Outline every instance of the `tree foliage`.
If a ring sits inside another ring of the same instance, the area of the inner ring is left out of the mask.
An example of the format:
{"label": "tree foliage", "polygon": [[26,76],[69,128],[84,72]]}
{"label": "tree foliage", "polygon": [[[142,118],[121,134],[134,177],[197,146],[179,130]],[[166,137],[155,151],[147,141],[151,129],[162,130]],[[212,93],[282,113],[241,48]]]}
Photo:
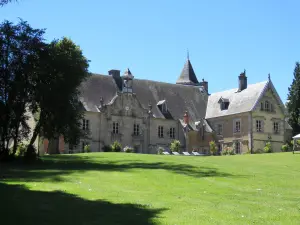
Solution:
{"label": "tree foliage", "polygon": [[[47,138],[56,138],[63,134],[65,142],[76,143],[80,137],[88,135],[88,132],[83,133],[81,130],[81,121],[83,117],[83,113],[82,106],[79,100],[79,85],[89,76],[88,69],[88,60],[84,57],[80,48],[69,39],[65,38],[47,43],[44,42],[44,30],[40,29],[33,29],[28,23],[21,20],[18,24],[15,25],[8,21],[4,21],[0,26],[0,118],[0,155],[2,158],[8,156],[10,143],[14,143],[14,147],[12,153],[15,154],[19,142],[27,138],[30,131],[28,123],[29,115],[34,115],[36,121],[36,125],[33,130],[33,134],[28,145],[28,150],[35,151],[33,145],[38,135],[42,135]],[[25,154],[31,156],[33,152]]]}
{"label": "tree foliage", "polygon": [[79,100],[79,85],[89,76],[88,69],[88,61],[83,55],[81,49],[77,46],[69,39],[64,38],[61,40],[55,40],[48,45],[43,55],[41,65],[41,71],[37,80],[35,89],[34,102],[32,109],[33,113],[39,112],[39,119],[35,127],[30,143],[32,145],[40,132],[45,137],[49,139],[54,138],[58,138],[59,135],[63,135],[65,141],[75,144],[79,138],[89,133],[82,133],[81,125],[81,121],[83,118],[83,112],[81,104]]}
{"label": "tree foliage", "polygon": [[14,139],[14,147],[13,152],[15,152],[17,148],[17,143],[22,139],[27,138],[30,130],[28,124],[27,125],[28,116],[25,112],[28,105],[33,99],[34,88],[33,87],[33,79],[37,76],[39,66],[40,56],[45,47],[43,40],[44,31],[39,29],[34,29],[29,26],[28,23],[21,20],[18,24],[15,25],[8,21],[4,21],[0,26],[0,110],[0,128],[1,132],[0,145],[0,155],[5,154],[7,157],[9,143]]}
{"label": "tree foliage", "polygon": [[293,129],[293,133],[296,134],[300,133],[300,65],[297,61],[295,66],[294,73],[294,78],[292,83],[290,87],[289,88],[288,101],[286,105],[287,105],[289,123]]}
{"label": "tree foliage", "polygon": [[0,0],[0,7],[5,5],[9,3],[14,1],[17,2],[17,0]]}

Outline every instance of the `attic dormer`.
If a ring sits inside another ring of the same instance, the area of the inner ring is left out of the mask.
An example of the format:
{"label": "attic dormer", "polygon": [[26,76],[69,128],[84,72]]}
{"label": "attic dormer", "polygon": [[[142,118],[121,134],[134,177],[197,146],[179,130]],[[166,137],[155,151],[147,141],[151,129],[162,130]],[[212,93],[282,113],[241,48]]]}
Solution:
{"label": "attic dormer", "polygon": [[168,112],[168,110],[166,100],[162,100],[158,102],[157,105],[159,109],[163,114]]}
{"label": "attic dormer", "polygon": [[223,110],[227,110],[229,107],[229,103],[230,105],[229,99],[221,97],[218,102],[220,105],[220,109]]}

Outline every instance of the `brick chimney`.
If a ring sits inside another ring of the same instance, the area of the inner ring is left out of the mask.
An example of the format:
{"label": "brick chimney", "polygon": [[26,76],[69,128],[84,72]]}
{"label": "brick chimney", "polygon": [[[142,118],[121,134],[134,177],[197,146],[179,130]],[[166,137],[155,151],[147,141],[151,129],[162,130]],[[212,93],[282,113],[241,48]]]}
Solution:
{"label": "brick chimney", "polygon": [[244,70],[245,71],[241,73],[238,78],[239,78],[239,88],[238,90],[239,92],[247,88],[247,82],[246,71]]}
{"label": "brick chimney", "polygon": [[183,117],[183,120],[185,124],[189,124],[189,116],[187,111],[185,111],[185,113]]}
{"label": "brick chimney", "polygon": [[208,93],[208,82],[204,80],[204,79],[203,77],[202,82],[200,82],[200,86],[203,86],[207,93]]}

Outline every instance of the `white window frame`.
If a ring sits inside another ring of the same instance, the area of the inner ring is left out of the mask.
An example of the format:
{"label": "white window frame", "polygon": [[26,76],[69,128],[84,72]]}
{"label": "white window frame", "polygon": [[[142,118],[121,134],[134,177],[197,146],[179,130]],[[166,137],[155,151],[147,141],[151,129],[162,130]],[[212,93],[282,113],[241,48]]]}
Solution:
{"label": "white window frame", "polygon": [[138,136],[140,133],[140,125],[138,124],[134,124],[134,136]]}
{"label": "white window frame", "polygon": [[164,130],[163,126],[158,126],[158,137],[160,138],[164,138],[164,133],[163,128]]}
{"label": "white window frame", "polygon": [[[223,124],[216,124],[216,131],[217,135],[222,135],[223,133]],[[220,128],[221,128],[221,129],[220,130]]]}
{"label": "white window frame", "polygon": [[169,136],[171,139],[175,139],[175,128],[173,127],[171,127],[169,131]]}
{"label": "white window frame", "polygon": [[263,132],[263,121],[261,120],[256,120],[256,132],[260,132],[259,133]]}
{"label": "white window frame", "polygon": [[113,132],[112,130],[113,134],[119,134],[119,123],[117,122],[113,122]]}
{"label": "white window frame", "polygon": [[[241,131],[241,119],[234,119],[233,122],[233,133],[240,133]],[[237,126],[237,123],[239,123],[239,126]],[[240,129],[237,129],[238,128]]]}
{"label": "white window frame", "polygon": [[267,99],[265,102],[265,111],[270,111],[270,103]]}
{"label": "white window frame", "polygon": [[82,124],[82,130],[89,130],[89,120],[87,119],[83,119]]}

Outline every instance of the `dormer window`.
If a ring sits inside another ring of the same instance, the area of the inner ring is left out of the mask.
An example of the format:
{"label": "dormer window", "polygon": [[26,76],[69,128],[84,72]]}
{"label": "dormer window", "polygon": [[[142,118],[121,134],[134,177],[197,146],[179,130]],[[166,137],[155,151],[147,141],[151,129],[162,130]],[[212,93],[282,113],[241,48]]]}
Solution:
{"label": "dormer window", "polygon": [[229,107],[229,103],[230,105],[229,99],[223,98],[221,97],[218,102],[220,105],[220,109],[223,110],[227,110]]}
{"label": "dormer window", "polygon": [[162,100],[158,102],[157,105],[161,112],[163,113],[167,113],[168,112],[167,103],[166,105],[166,100]]}

